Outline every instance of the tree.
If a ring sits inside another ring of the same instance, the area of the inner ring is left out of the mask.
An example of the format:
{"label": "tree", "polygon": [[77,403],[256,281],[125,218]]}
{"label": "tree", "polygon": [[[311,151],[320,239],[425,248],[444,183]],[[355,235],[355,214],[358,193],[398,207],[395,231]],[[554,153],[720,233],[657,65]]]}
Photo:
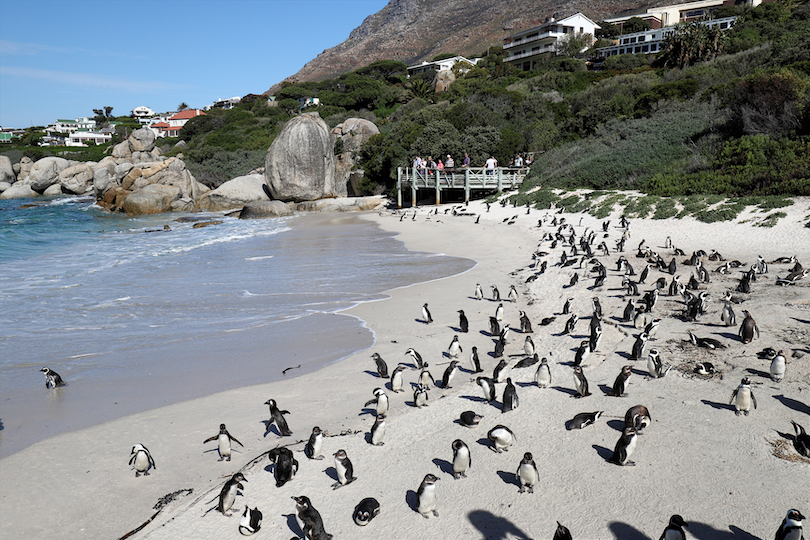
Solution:
{"label": "tree", "polygon": [[677,25],[674,32],[667,36],[663,44],[664,52],[659,58],[664,67],[673,67],[682,68],[696,63],[713,59],[721,53],[727,36],[717,27],[711,28],[698,22],[694,21]]}
{"label": "tree", "polygon": [[113,106],[105,106],[101,109],[93,109],[94,116],[93,119],[95,122],[97,127],[107,127],[109,124],[109,120],[112,116]]}
{"label": "tree", "polygon": [[185,102],[181,102],[177,107],[178,112],[181,111],[185,110],[190,108],[188,104]]}
{"label": "tree", "polygon": [[435,96],[435,92],[430,82],[420,78],[412,78],[408,86],[408,101],[419,98],[432,103]]}
{"label": "tree", "polygon": [[618,26],[608,22],[604,21],[598,21],[596,24],[601,28],[595,29],[595,34],[596,38],[613,38],[619,35],[621,32]]}
{"label": "tree", "polygon": [[575,32],[570,32],[556,42],[556,52],[560,55],[572,57],[576,57],[589,47],[593,42],[593,36],[589,33]]}
{"label": "tree", "polygon": [[638,17],[632,17],[624,22],[622,26],[622,33],[627,34],[645,31],[651,29],[651,25],[649,22],[642,19]]}

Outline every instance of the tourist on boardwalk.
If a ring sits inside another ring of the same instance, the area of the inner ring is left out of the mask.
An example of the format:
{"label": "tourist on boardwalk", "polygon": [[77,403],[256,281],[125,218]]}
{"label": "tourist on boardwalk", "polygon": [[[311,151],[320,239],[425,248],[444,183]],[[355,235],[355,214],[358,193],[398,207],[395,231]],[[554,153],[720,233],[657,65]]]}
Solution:
{"label": "tourist on boardwalk", "polygon": [[489,156],[491,157],[487,160],[485,165],[486,169],[486,174],[488,175],[492,175],[494,174],[494,170],[497,166],[498,165],[497,160],[493,157],[495,156]]}
{"label": "tourist on boardwalk", "polygon": [[469,167],[470,165],[470,159],[468,153],[465,153],[465,156],[463,162],[463,167]]}

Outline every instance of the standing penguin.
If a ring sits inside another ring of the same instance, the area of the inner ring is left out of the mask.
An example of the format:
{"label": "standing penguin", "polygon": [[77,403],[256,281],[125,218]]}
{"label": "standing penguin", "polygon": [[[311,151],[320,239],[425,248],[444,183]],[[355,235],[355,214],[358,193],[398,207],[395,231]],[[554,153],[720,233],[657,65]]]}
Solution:
{"label": "standing penguin", "polygon": [[337,474],[338,480],[332,487],[333,489],[337,489],[350,483],[356,479],[353,475],[353,466],[347,455],[346,450],[340,449],[334,455],[334,461]]}
{"label": "standing penguin", "polygon": [[632,366],[627,365],[622,368],[620,373],[615,380],[612,389],[612,395],[617,397],[621,397],[625,395],[625,391],[630,377],[632,373]]}
{"label": "standing penguin", "polygon": [[514,434],[508,427],[501,425],[497,425],[488,432],[487,437],[494,445],[493,449],[498,453],[505,451],[508,451],[508,447],[512,445],[516,440]]}
{"label": "standing penguin", "polygon": [[353,519],[356,524],[360,526],[365,526],[375,517],[380,514],[380,503],[375,499],[371,497],[362,499],[355,508],[353,514]]}
{"label": "standing penguin", "polygon": [[473,346],[472,348],[472,352],[470,356],[470,360],[473,368],[473,373],[479,373],[483,372],[480,365],[480,360],[478,354],[477,347]]}
{"label": "standing penguin", "polygon": [[377,371],[380,378],[387,378],[389,377],[387,364],[385,362],[379,354],[375,352],[372,356],[375,362]]}
{"label": "standing penguin", "polygon": [[802,522],[805,517],[797,509],[790,509],[787,513],[775,535],[775,540],[804,540]]}
{"label": "standing penguin", "polygon": [[796,433],[794,440],[794,445],[801,456],[810,458],[810,436],[805,431],[803,427],[794,421],[791,421],[792,424]]}
{"label": "standing penguin", "polygon": [[373,391],[375,398],[367,402],[363,405],[367,407],[372,404],[375,404],[376,408],[376,414],[378,415],[387,413],[389,405],[388,397],[384,390],[380,388],[375,388]]}
{"label": "standing penguin", "polygon": [[458,479],[462,477],[466,477],[466,471],[471,465],[471,457],[469,447],[461,440],[456,438],[451,445],[453,452],[453,468],[454,478]]}
{"label": "standing penguin", "polygon": [[289,411],[283,410],[279,410],[274,399],[270,399],[264,403],[269,406],[270,410],[271,418],[265,422],[267,427],[265,435],[270,431],[270,427],[274,422],[281,436],[288,436],[292,435],[292,431],[289,428],[283,415],[286,414],[290,414]]}
{"label": "standing penguin", "polygon": [[647,367],[650,378],[661,378],[665,376],[671,368],[669,365],[665,370],[659,355],[659,351],[655,348],[652,348],[648,353],[648,358]]}
{"label": "standing penguin", "polygon": [[468,333],[469,325],[468,320],[463,310],[458,310],[459,316],[459,325],[460,331],[464,333]]}
{"label": "standing penguin", "polygon": [[588,386],[588,382],[582,369],[581,366],[575,366],[573,373],[575,386],[577,393],[574,397],[580,398],[585,397],[591,395]]}
{"label": "standing penguin", "polygon": [[446,389],[451,388],[451,384],[452,380],[458,371],[459,371],[458,366],[459,360],[452,360],[446,369],[443,375],[442,382],[442,388]]}
{"label": "standing penguin", "polygon": [[736,316],[732,308],[731,302],[725,300],[724,305],[721,314],[721,321],[727,326],[732,326],[736,325]]}
{"label": "standing penguin", "polygon": [[439,515],[436,507],[436,488],[435,483],[440,479],[431,474],[426,474],[417,491],[417,510],[424,518],[428,519],[431,512],[436,518]]}
{"label": "standing penguin", "polygon": [[270,462],[274,464],[274,477],[276,481],[276,487],[281,487],[293,479],[299,468],[299,463],[295,458],[291,450],[285,447],[278,447],[270,450],[267,455]]}
{"label": "standing penguin", "polygon": [[132,447],[129,464],[133,466],[135,470],[135,476],[137,477],[143,474],[144,476],[149,475],[149,468],[156,468],[155,462],[147,448],[139,443]]}
{"label": "standing penguin", "polygon": [[429,398],[426,385],[418,384],[414,392],[413,401],[415,407],[420,408],[427,405],[428,398]]}
{"label": "standing penguin", "polygon": [[218,452],[220,456],[219,462],[224,460],[231,461],[231,441],[235,442],[243,447],[242,443],[232,436],[230,434],[227,430],[225,423],[219,425],[219,433],[205,440],[203,444],[217,440],[218,442]]}
{"label": "standing penguin", "polygon": [[591,352],[595,352],[598,348],[602,333],[601,326],[594,326],[591,331],[590,337],[588,343],[588,347]]}
{"label": "standing penguin", "polygon": [[643,356],[643,350],[647,340],[648,340],[648,336],[646,332],[643,332],[638,335],[636,340],[633,345],[630,360],[640,360]]}
{"label": "standing penguin", "polygon": [[539,474],[531,452],[526,452],[524,455],[516,472],[516,476],[520,485],[519,493],[524,493],[527,489],[529,493],[533,493],[533,488],[539,479]]}
{"label": "standing penguin", "polygon": [[513,301],[511,302],[516,302],[519,296],[517,291],[514,285],[511,285],[510,288],[508,295],[508,300]]}
{"label": "standing penguin", "polygon": [[482,300],[484,296],[483,291],[481,285],[477,282],[475,289],[475,295],[474,295],[477,300]]}
{"label": "standing penguin", "polygon": [[411,356],[414,363],[414,369],[423,369],[424,362],[420,354],[413,348],[409,348],[405,354]]}
{"label": "standing penguin", "polygon": [[756,333],[756,337],[759,338],[759,332],[757,324],[751,315],[747,310],[743,310],[745,317],[741,325],[738,333],[743,343],[746,344],[750,343],[754,337],[754,333]]}
{"label": "standing penguin", "polygon": [[522,333],[533,333],[532,325],[530,320],[524,311],[519,311],[520,329]]}
{"label": "standing penguin", "polygon": [[403,386],[403,378],[402,373],[406,366],[400,363],[394,370],[391,375],[391,387],[392,391],[396,393],[404,391]]}
{"label": "standing penguin", "polygon": [[230,517],[233,513],[228,513],[232,506],[236,498],[239,489],[245,489],[241,482],[248,482],[242,473],[236,473],[225,483],[218,497],[219,501],[216,509],[226,516]]}
{"label": "standing penguin", "polygon": [[574,300],[574,298],[568,298],[564,304],[562,311],[562,314],[569,314],[571,305]]}
{"label": "standing penguin", "polygon": [[547,357],[546,359],[545,357],[541,359],[540,364],[537,369],[535,375],[535,382],[539,388],[548,388],[552,382],[552,377],[548,363]]}
{"label": "standing penguin", "polygon": [[418,379],[418,383],[423,386],[427,389],[436,384],[432,374],[428,371],[429,365],[426,361],[422,367],[422,371],[421,371]]}
{"label": "standing penguin", "polygon": [[477,384],[481,387],[484,394],[484,399],[489,402],[495,401],[495,380],[487,377],[479,376],[476,380]]}
{"label": "standing penguin", "polygon": [[457,358],[463,350],[460,345],[459,340],[457,335],[455,335],[452,340],[448,348],[448,356],[451,358]]}
{"label": "standing penguin", "polygon": [[498,288],[494,285],[491,286],[492,292],[492,300],[495,301],[500,301],[500,294]]}
{"label": "standing penguin", "polygon": [[573,364],[574,367],[579,366],[586,360],[589,355],[591,351],[590,346],[590,340],[582,340],[575,354],[575,358]]}
{"label": "standing penguin", "polygon": [[570,532],[568,528],[564,526],[558,521],[557,524],[557,528],[554,535],[553,540],[573,540]]}
{"label": "standing penguin", "polygon": [[505,341],[504,336],[502,333],[497,341],[496,340],[495,347],[493,353],[493,358],[499,358],[503,356],[505,348]]}
{"label": "standing penguin", "polygon": [[622,322],[628,322],[632,320],[635,312],[635,307],[631,298],[627,304],[623,312]]}
{"label": "standing penguin", "polygon": [[501,303],[500,302],[496,309],[495,316],[495,318],[499,323],[503,321],[504,309],[503,304]]}
{"label": "standing penguin", "polygon": [[331,540],[333,535],[326,533],[322,519],[319,513],[313,506],[309,498],[305,496],[291,497],[296,503],[296,507],[297,513],[296,518],[306,539],[309,540]]}
{"label": "standing penguin", "polygon": [[427,324],[433,322],[433,320],[430,312],[428,308],[428,304],[426,303],[425,303],[422,308],[422,318],[424,319],[421,321]]}
{"label": "standing penguin", "polygon": [[734,404],[737,416],[743,413],[747,416],[749,413],[752,405],[755,410],[757,406],[756,400],[750,386],[750,380],[748,377],[744,377],[741,381],[740,385],[733,391],[729,404]]}
{"label": "standing penguin", "polygon": [[512,382],[511,378],[507,378],[507,383],[503,395],[503,402],[502,413],[504,413],[515,409],[518,407],[519,403],[518,397],[515,386]]}
{"label": "standing penguin", "polygon": [[242,535],[247,536],[254,534],[260,530],[263,516],[256,506],[251,510],[247,504],[240,520],[239,531]]}
{"label": "standing penguin", "polygon": [[383,438],[384,438],[386,425],[385,423],[386,415],[382,414],[378,414],[373,425],[371,429],[369,440],[370,444],[377,446],[381,446],[384,445]]}
{"label": "standing penguin", "polygon": [[533,341],[530,336],[526,336],[524,344],[524,354],[527,356],[533,356],[535,353],[535,347]]}
{"label": "standing penguin", "polygon": [[611,462],[623,466],[631,466],[636,464],[634,462],[629,460],[635,449],[637,438],[636,430],[632,427],[625,427],[623,431],[622,435],[616,444],[613,455],[609,460]]}
{"label": "standing penguin", "polygon": [[489,319],[490,327],[490,335],[492,336],[496,336],[500,334],[500,325],[497,319],[496,318],[491,316]]}
{"label": "standing penguin", "polygon": [[307,444],[305,445],[304,452],[307,458],[317,460],[321,460],[325,458],[322,454],[323,438],[324,438],[322,430],[317,426],[313,427],[313,428]]}
{"label": "standing penguin", "polygon": [[503,375],[507,373],[506,367],[507,367],[507,359],[501,359],[494,369],[492,379],[496,382],[504,382]]}
{"label": "standing penguin", "polygon": [[770,366],[770,371],[771,379],[775,382],[780,382],[784,378],[786,367],[786,360],[782,350],[780,350],[773,359]]}
{"label": "standing penguin", "polygon": [[686,540],[686,536],[683,527],[688,527],[688,526],[681,516],[676,514],[670,517],[669,523],[663,532],[659,540]]}
{"label": "standing penguin", "polygon": [[578,318],[578,314],[572,314],[570,318],[566,321],[565,327],[562,334],[571,334],[574,332]]}
{"label": "standing penguin", "polygon": [[43,367],[40,371],[44,373],[46,377],[46,388],[49,389],[55,388],[61,386],[65,386],[66,384],[63,380],[59,374],[47,367]]}

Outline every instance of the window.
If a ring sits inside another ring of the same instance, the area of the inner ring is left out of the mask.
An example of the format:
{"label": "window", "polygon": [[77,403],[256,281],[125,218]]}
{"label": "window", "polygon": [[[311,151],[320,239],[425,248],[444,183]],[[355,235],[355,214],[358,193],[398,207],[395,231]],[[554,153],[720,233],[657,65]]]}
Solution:
{"label": "window", "polygon": [[724,22],[721,22],[719,26],[721,30],[728,28],[728,23]]}
{"label": "window", "polygon": [[642,48],[642,52],[648,52],[649,48],[649,46],[648,45],[644,45]]}

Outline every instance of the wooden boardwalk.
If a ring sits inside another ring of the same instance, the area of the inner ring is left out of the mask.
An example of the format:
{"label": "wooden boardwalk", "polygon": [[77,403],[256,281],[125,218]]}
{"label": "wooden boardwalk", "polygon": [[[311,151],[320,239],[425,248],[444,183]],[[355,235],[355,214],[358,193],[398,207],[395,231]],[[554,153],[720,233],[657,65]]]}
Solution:
{"label": "wooden boardwalk", "polygon": [[397,192],[398,207],[402,209],[402,190],[410,188],[412,205],[416,207],[418,190],[431,190],[435,192],[436,205],[441,204],[441,192],[448,190],[464,190],[464,202],[470,201],[471,190],[488,191],[501,191],[505,189],[514,189],[521,185],[529,171],[528,167],[514,168],[506,168],[500,167],[489,171],[482,167],[455,168],[453,172],[412,168],[408,167],[398,167]]}

